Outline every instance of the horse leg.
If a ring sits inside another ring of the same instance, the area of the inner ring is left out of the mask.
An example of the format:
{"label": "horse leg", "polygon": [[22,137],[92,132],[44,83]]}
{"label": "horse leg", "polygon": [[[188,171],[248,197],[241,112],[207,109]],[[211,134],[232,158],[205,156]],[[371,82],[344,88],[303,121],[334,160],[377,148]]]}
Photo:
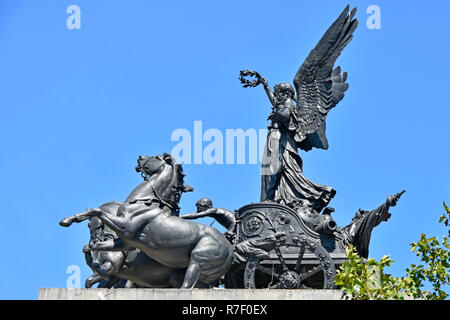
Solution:
{"label": "horse leg", "polygon": [[[83,248],[83,251],[85,255],[85,260],[87,265],[92,269],[92,265],[93,261],[91,250],[88,246],[89,245],[85,245]],[[89,252],[88,250],[89,248]]]}
{"label": "horse leg", "polygon": [[96,208],[94,209],[90,209],[84,212],[68,217],[67,217],[60,221],[60,225],[65,227],[69,227],[73,223],[79,223],[83,221],[93,217],[97,217],[114,230],[126,230],[129,224],[130,219],[126,217],[119,217],[111,214],[105,211],[100,208]]}
{"label": "horse leg", "polygon": [[103,280],[103,278],[100,274],[96,273],[95,273],[89,277],[85,282],[85,288],[91,288],[94,284],[99,282]]}
{"label": "horse leg", "polygon": [[90,209],[82,213],[67,217],[60,221],[60,225],[64,227],[69,227],[73,223],[78,223],[83,221],[92,217],[97,217],[109,227],[115,231],[121,232],[123,233],[130,229],[130,219],[126,217],[118,217],[111,214],[99,208],[94,209]]}
{"label": "horse leg", "polygon": [[60,225],[64,227],[68,227],[73,223],[79,223],[90,218],[94,216],[97,216],[101,214],[101,209],[91,209],[84,212],[68,217],[65,218],[59,222]]}
{"label": "horse leg", "polygon": [[113,270],[114,272],[114,267],[111,261],[107,261],[102,264],[103,265],[94,264],[94,266],[98,274],[102,276],[104,278],[110,278],[112,275]]}
{"label": "horse leg", "polygon": [[195,286],[198,280],[208,285],[223,276],[228,270],[231,265],[233,257],[233,247],[226,241],[224,241],[224,236],[214,229],[205,227],[205,233],[199,240],[191,252],[187,271],[182,288],[191,288]]}
{"label": "horse leg", "polygon": [[190,289],[194,288],[198,281],[200,277],[201,273],[201,269],[199,263],[193,259],[191,254],[191,258],[189,262],[188,268],[187,268],[183,283],[181,287],[183,289]]}
{"label": "horse leg", "polygon": [[214,244],[210,242],[210,237],[202,237],[190,254],[190,258],[183,283],[181,288],[187,288],[191,289],[195,287],[200,278],[202,271],[201,264],[205,265],[205,260],[208,260],[211,256],[211,246],[214,246]]}

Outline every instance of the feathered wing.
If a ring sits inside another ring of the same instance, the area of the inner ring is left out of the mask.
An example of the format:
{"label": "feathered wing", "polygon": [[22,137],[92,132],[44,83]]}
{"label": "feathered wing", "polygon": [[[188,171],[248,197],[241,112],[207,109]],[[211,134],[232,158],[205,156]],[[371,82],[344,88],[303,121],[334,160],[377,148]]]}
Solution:
{"label": "feathered wing", "polygon": [[307,58],[298,71],[293,81],[297,92],[297,118],[298,124],[295,139],[299,148],[309,152],[313,147],[327,149],[328,144],[325,132],[326,127],[325,120],[328,113],[344,96],[348,86],[346,82],[347,72],[341,73],[341,68],[338,66],[333,70],[334,63],[344,48],[350,41],[353,37],[352,33],[357,27],[358,21],[353,18],[356,12],[356,7],[349,14],[349,6],[347,6],[338,18],[329,28],[316,46],[310,53]]}

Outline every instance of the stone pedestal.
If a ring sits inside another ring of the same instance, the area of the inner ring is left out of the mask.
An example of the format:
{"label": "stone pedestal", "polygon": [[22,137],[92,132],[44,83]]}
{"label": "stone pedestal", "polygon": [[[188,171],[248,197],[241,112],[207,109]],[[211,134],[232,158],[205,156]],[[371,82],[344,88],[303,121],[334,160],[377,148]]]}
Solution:
{"label": "stone pedestal", "polygon": [[276,289],[195,289],[191,290],[179,289],[100,289],[96,288],[84,289],[50,288],[41,288],[39,291],[39,300],[340,300],[343,292],[339,290],[312,290],[304,289],[298,290]]}

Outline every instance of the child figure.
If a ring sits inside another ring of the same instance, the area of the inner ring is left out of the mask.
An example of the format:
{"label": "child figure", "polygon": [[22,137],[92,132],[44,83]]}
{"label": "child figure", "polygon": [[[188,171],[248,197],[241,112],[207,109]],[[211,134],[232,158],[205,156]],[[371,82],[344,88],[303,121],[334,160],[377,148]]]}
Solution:
{"label": "child figure", "polygon": [[196,204],[197,209],[197,213],[192,213],[180,216],[185,219],[195,219],[209,216],[213,218],[217,221],[224,227],[228,230],[225,233],[226,238],[231,241],[233,239],[235,230],[236,223],[235,214],[229,210],[222,208],[213,208],[212,201],[208,198],[203,198],[198,200]]}

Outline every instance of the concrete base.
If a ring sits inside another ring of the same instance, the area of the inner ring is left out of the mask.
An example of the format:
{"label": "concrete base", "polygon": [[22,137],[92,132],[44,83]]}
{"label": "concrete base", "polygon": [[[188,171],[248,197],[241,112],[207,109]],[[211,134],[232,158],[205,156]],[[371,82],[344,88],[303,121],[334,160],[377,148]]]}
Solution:
{"label": "concrete base", "polygon": [[96,289],[98,288],[82,289],[52,288],[41,288],[39,291],[39,300],[340,300],[343,292],[339,290],[316,290],[302,289],[298,290],[276,289],[195,289],[191,290],[179,289]]}

